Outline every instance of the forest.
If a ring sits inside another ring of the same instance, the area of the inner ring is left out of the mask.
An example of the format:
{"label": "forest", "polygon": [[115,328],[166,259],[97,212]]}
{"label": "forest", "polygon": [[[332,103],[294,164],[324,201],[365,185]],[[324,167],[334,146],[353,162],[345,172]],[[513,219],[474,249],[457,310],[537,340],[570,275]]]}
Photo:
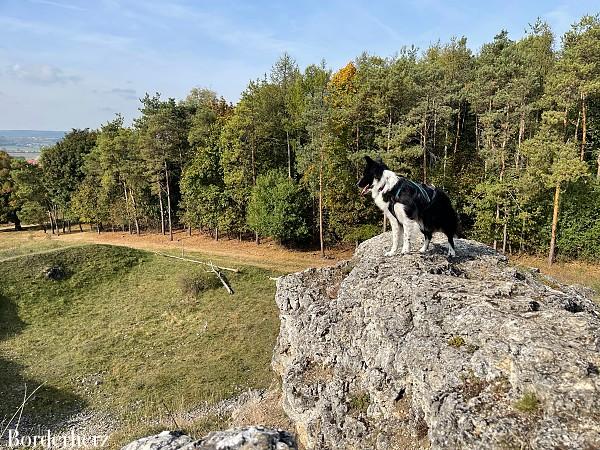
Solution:
{"label": "forest", "polygon": [[30,163],[0,153],[0,222],[39,224],[53,234],[89,223],[98,232],[114,229],[136,234],[158,231],[173,239],[174,230],[209,233],[216,239],[271,239],[291,247],[327,247],[364,240],[382,231],[383,216],[368,199],[361,198],[356,185],[366,155],[381,158],[391,169],[414,180],[436,185],[447,191],[460,215],[464,236],[485,242],[504,252],[544,253],[549,256],[600,260],[600,17],[584,16],[562,36],[555,36],[547,24],[539,20],[515,41],[504,30],[474,53],[464,37],[434,44],[424,50],[408,46],[389,58],[364,53],[335,72],[323,61],[301,69],[289,54],[282,55],[265,76],[250,82],[235,105],[209,90],[196,87],[182,100],[146,94],[130,127],[119,114],[97,129],[73,129],[56,145],[44,148],[38,161]]}

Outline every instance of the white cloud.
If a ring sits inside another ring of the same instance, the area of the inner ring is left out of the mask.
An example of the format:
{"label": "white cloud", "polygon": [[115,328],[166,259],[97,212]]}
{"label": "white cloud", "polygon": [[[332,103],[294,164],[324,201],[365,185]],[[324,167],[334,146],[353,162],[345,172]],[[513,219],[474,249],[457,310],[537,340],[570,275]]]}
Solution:
{"label": "white cloud", "polygon": [[65,74],[63,70],[54,66],[46,64],[42,64],[22,65],[17,63],[9,66],[6,70],[7,73],[14,78],[31,83],[43,85],[76,83],[81,81],[81,76]]}
{"label": "white cloud", "polygon": [[104,92],[108,94],[113,94],[127,100],[138,100],[138,97],[135,89],[129,88],[114,88]]}

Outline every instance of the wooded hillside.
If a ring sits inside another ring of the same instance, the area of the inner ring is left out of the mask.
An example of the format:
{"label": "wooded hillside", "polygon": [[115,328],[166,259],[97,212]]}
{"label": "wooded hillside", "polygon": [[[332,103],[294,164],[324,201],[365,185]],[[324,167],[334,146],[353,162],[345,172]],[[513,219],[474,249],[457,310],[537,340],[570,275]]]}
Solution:
{"label": "wooded hillside", "polygon": [[360,197],[355,186],[365,155],[380,156],[392,169],[415,180],[434,184],[447,190],[459,212],[465,233],[505,251],[547,252],[594,259],[600,258],[600,18],[586,15],[557,41],[548,25],[538,20],[518,41],[501,32],[474,54],[463,37],[425,49],[403,48],[392,58],[363,54],[334,73],[323,62],[300,69],[290,55],[284,54],[264,77],[250,82],[235,106],[209,90],[194,88],[184,100],[162,99],[158,93],[141,99],[140,114],[128,128],[120,115],[97,130],[73,130],[58,144],[44,150],[36,166],[0,155],[0,214],[6,221],[50,222],[53,231],[81,222],[94,224],[99,230],[113,226],[136,233],[153,228],[169,235],[176,226],[243,239],[273,238],[287,245],[332,244],[358,241],[379,232],[383,218],[370,202]]}

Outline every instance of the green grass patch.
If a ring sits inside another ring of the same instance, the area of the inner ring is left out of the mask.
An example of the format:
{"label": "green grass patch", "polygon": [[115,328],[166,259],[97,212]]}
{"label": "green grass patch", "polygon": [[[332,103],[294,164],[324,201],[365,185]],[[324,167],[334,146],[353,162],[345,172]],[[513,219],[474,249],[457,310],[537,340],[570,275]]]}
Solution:
{"label": "green grass patch", "polygon": [[[113,414],[129,431],[123,435],[123,442],[135,437],[136,423],[146,423],[164,412],[163,402],[173,412],[185,411],[205,401],[214,402],[233,396],[249,388],[267,388],[272,380],[270,360],[279,327],[278,312],[274,300],[275,284],[267,278],[280,274],[248,266],[239,273],[226,273],[236,295],[230,295],[222,288],[200,289],[192,296],[182,290],[182,279],[207,281],[204,266],[174,260],[131,248],[102,245],[89,245],[3,261],[0,267],[0,417],[11,416],[22,399],[24,386],[30,390],[42,382],[46,383],[28,405],[24,414],[29,422],[45,424],[63,419],[82,407]],[[49,280],[43,273],[49,267],[60,267],[67,275],[60,281]]]}

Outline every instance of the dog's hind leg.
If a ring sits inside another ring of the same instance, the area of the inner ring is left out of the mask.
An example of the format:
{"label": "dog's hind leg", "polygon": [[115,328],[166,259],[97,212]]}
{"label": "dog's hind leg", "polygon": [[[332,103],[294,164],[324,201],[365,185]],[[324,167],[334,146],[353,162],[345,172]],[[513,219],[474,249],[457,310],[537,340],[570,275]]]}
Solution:
{"label": "dog's hind leg", "polygon": [[432,238],[432,233],[429,231],[423,230],[424,238],[425,239],[424,242],[423,246],[420,248],[419,252],[421,253],[425,253],[428,249],[430,242]]}
{"label": "dog's hind leg", "polygon": [[392,230],[392,248],[383,255],[387,256],[391,256],[395,254],[398,248],[400,233],[400,226],[398,220],[390,213],[386,211],[386,216],[390,223]]}
{"label": "dog's hind leg", "polygon": [[451,236],[447,235],[448,241],[448,257],[452,257],[456,256],[455,246],[454,243],[453,236]]}

